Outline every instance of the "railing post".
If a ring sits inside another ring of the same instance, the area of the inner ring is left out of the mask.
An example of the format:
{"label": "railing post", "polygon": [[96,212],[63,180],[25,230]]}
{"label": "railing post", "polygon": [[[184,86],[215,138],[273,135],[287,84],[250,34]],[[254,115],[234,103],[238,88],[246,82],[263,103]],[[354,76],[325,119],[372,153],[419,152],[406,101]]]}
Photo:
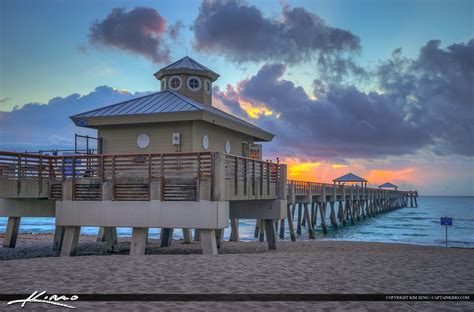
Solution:
{"label": "railing post", "polygon": [[213,171],[213,178],[211,187],[213,191],[212,194],[212,201],[224,201],[226,196],[225,191],[225,154],[221,152],[214,152]]}
{"label": "railing post", "polygon": [[[278,199],[287,199],[287,165],[285,164],[278,164],[279,167],[277,171],[277,184],[278,188],[277,191]],[[278,170],[279,172],[279,178],[278,175]]]}

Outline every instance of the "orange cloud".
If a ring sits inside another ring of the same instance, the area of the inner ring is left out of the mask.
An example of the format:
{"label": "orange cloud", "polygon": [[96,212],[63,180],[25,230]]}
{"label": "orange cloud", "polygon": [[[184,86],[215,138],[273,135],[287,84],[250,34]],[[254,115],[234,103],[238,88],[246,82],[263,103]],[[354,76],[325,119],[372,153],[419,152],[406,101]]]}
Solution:
{"label": "orange cloud", "polygon": [[388,170],[374,169],[369,171],[366,178],[370,183],[381,184],[389,181],[395,183],[403,183],[412,182],[416,180],[416,178],[414,174],[416,170],[415,168],[407,168],[399,170]]}
{"label": "orange cloud", "polygon": [[[318,182],[331,183],[334,178],[344,175],[349,173],[349,165],[334,163],[328,163],[324,161],[307,161],[296,158],[288,158],[280,160],[288,165],[288,178],[294,180]],[[369,181],[369,184],[373,186],[382,184],[388,181],[397,184],[416,184],[421,182],[419,175],[414,167],[405,168],[398,170],[374,169],[368,169],[365,165],[355,162],[352,165],[353,173],[365,178]]]}
{"label": "orange cloud", "polygon": [[254,104],[244,100],[240,99],[239,98],[239,103],[241,108],[248,114],[248,116],[255,119],[260,117],[262,115],[268,116],[273,114],[273,112],[264,105],[262,104],[254,105]]}
{"label": "orange cloud", "polygon": [[288,164],[288,175],[290,179],[292,179],[296,177],[298,177],[298,179],[305,178],[309,180],[314,180],[311,177],[313,173],[313,169],[320,167],[321,163],[317,162],[306,162],[302,163],[292,163]]}
{"label": "orange cloud", "polygon": [[346,168],[350,166],[343,164],[332,164],[332,168],[337,169],[342,168]]}

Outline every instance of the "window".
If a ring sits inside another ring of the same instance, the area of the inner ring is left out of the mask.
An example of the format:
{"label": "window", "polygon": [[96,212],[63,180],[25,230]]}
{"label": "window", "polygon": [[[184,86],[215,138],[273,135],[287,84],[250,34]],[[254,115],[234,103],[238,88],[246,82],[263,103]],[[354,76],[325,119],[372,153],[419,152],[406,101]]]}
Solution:
{"label": "window", "polygon": [[211,92],[211,82],[208,80],[206,80],[205,83],[205,90],[207,94],[210,94]]}
{"label": "window", "polygon": [[137,145],[138,147],[143,149],[148,147],[150,143],[150,139],[148,135],[146,134],[140,134],[137,138]]}
{"label": "window", "polygon": [[225,144],[225,152],[228,154],[232,153],[231,152],[231,143],[227,140]]}
{"label": "window", "polygon": [[166,78],[163,78],[161,82],[161,91],[165,91],[166,89]]}
{"label": "window", "polygon": [[188,88],[193,91],[199,91],[201,87],[201,82],[199,78],[194,76],[192,76],[187,80]]}
{"label": "window", "polygon": [[207,150],[209,147],[209,139],[207,135],[204,135],[202,141],[202,145],[205,150]]}
{"label": "window", "polygon": [[182,81],[180,77],[178,76],[172,76],[169,82],[169,88],[173,90],[177,90],[181,87]]}

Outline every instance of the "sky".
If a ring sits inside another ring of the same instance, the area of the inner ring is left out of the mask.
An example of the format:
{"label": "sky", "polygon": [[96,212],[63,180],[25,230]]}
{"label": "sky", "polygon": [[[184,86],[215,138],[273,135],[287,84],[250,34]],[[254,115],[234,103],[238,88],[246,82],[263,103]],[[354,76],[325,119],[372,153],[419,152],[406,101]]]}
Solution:
{"label": "sky", "polygon": [[426,195],[474,195],[474,95],[474,50],[473,1],[397,0],[249,1],[91,1],[45,1],[2,0],[0,6],[0,149],[20,151],[72,147],[75,133],[91,133],[84,129],[74,127],[68,116],[159,90],[159,82],[152,76],[158,69],[186,55],[219,73],[221,77],[213,84],[213,105],[237,116],[250,121],[276,134],[275,141],[264,144],[264,157],[289,163],[290,179],[327,182],[350,171],[365,177],[372,186],[390,181],[405,189],[416,189]]}

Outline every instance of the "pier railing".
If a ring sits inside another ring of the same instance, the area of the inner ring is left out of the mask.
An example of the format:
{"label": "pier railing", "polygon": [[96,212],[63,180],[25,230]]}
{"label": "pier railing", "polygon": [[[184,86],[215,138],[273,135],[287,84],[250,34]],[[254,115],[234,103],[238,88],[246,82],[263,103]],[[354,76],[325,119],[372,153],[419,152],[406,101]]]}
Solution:
{"label": "pier railing", "polygon": [[[0,197],[19,197],[63,199],[63,183],[71,183],[71,200],[102,200],[104,184],[112,190],[110,200],[160,200],[164,201],[229,200],[276,199],[278,192],[279,168],[278,164],[213,152],[155,154],[139,154],[109,155],[103,154],[55,156],[7,152],[0,152]],[[216,185],[225,185],[225,191],[220,192]]]}
{"label": "pier railing", "polygon": [[278,164],[232,155],[225,155],[225,168],[226,198],[230,200],[259,199],[272,199],[276,198],[278,192],[277,183],[279,178],[278,173]]}
{"label": "pier railing", "polygon": [[57,200],[64,199],[63,186],[65,182],[71,183],[71,199],[76,200],[104,200],[103,189],[105,183],[111,190],[110,200],[151,200],[174,201],[215,200],[251,200],[284,198],[285,184],[289,200],[306,198],[333,199],[343,196],[402,196],[416,191],[407,192],[347,185],[338,185],[314,182],[290,180],[284,181],[281,175],[282,166],[276,163],[269,162],[214,152],[150,154],[120,154],[116,155],[102,154],[55,156],[8,152],[0,152],[0,198],[49,198]]}

